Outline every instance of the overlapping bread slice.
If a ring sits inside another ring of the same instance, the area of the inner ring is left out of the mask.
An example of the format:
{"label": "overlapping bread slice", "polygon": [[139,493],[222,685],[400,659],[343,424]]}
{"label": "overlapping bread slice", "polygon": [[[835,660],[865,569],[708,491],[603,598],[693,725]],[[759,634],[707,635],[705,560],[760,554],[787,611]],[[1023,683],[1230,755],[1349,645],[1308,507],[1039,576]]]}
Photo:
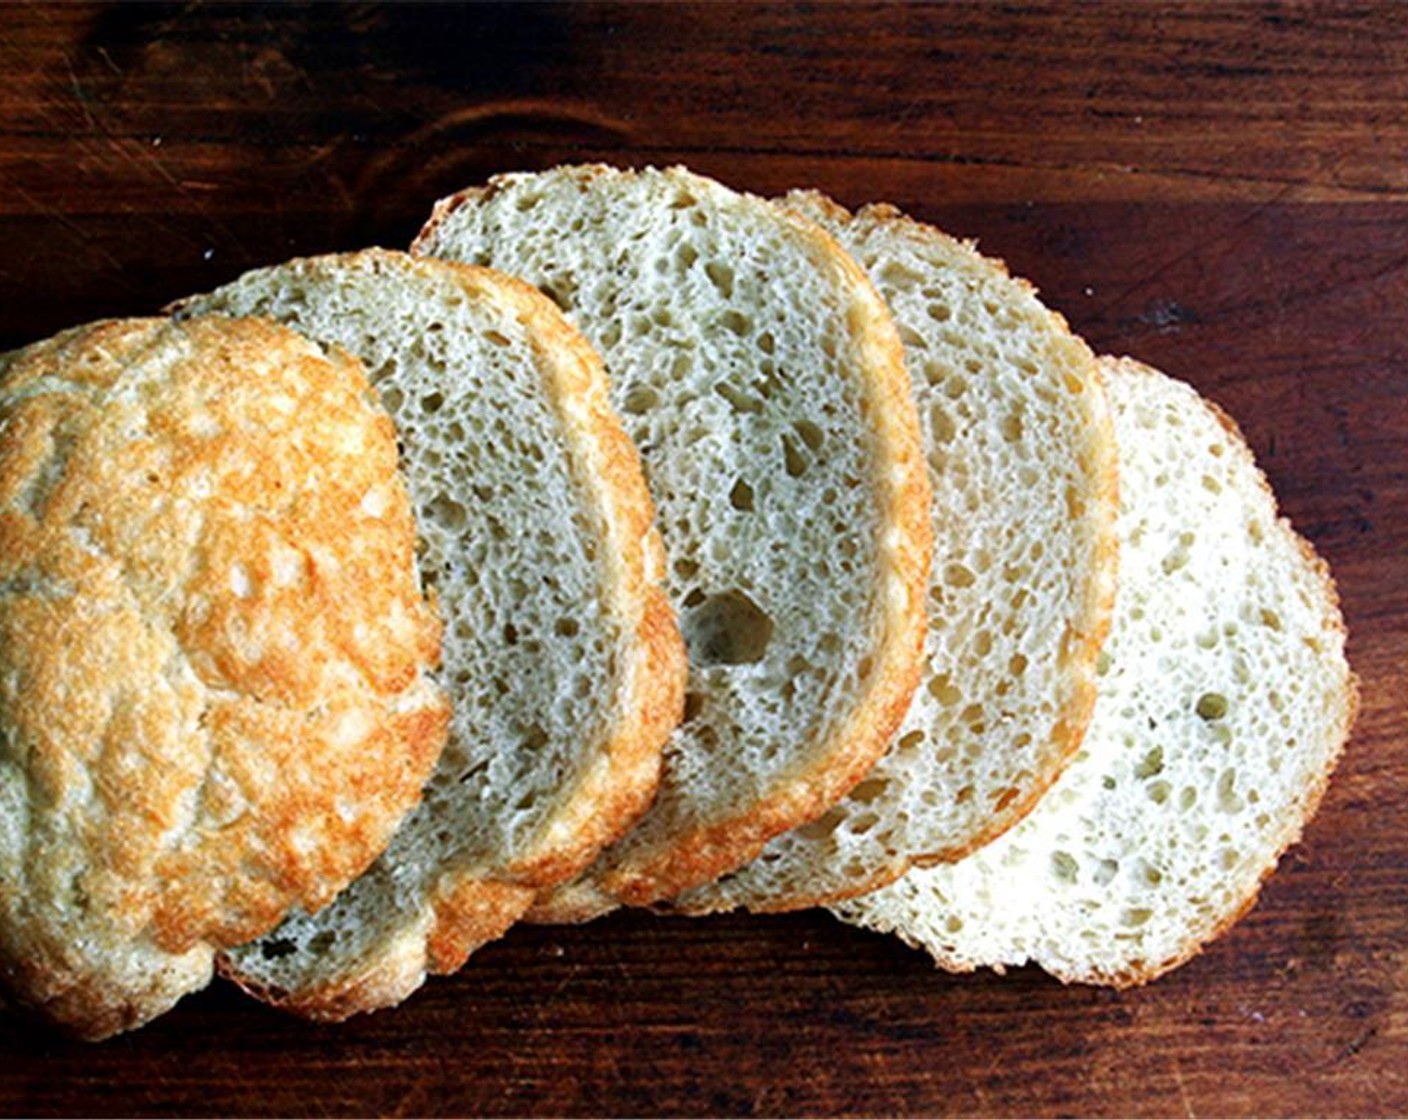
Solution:
{"label": "overlapping bread slice", "polygon": [[416,574],[414,523],[391,420],[371,397],[361,364],[268,321],[207,317],[110,321],[80,327],[0,358],[0,981],[15,1001],[92,1040],[142,1024],[210,980],[216,951],[267,933],[292,907],[321,907],[376,858],[419,795],[445,740],[449,704],[432,677],[441,629]]}
{"label": "overlapping bread slice", "polygon": [[817,194],[798,192],[784,202],[825,225],[868,271],[899,324],[928,451],[936,544],[929,580],[930,619],[924,680],[890,749],[864,780],[821,819],[777,838],[747,867],[674,900],[673,908],[696,913],[740,907],[763,911],[801,908],[873,890],[899,876],[910,864],[955,859],[999,834],[1024,816],[1078,746],[1094,702],[1096,657],[1108,628],[1115,583],[1116,454],[1094,356],[1024,282],[1010,277],[999,263],[887,206],[869,206],[853,216]]}
{"label": "overlapping bread slice", "polygon": [[452,972],[478,944],[500,935],[540,890],[576,874],[646,807],[658,779],[661,746],[681,714],[684,679],[684,647],[658,581],[663,557],[638,459],[610,408],[601,361],[547,299],[526,285],[494,273],[380,250],[298,261],[251,273],[215,293],[185,302],[184,311],[266,315],[359,356],[398,424],[411,494],[421,523],[420,567],[446,614],[443,674],[454,701],[450,740],[420,807],[396,835],[384,856],[325,911],[292,918],[267,937],[226,955],[222,967],[248,990],[307,1016],[332,1019],[397,1002],[422,982],[426,971]]}
{"label": "overlapping bread slice", "polygon": [[1353,720],[1358,690],[1344,656],[1344,629],[1327,567],[1277,514],[1273,496],[1232,422],[1183,384],[1127,360],[1106,363],[1121,463],[1121,579],[1113,631],[1104,657],[1096,712],[1079,757],[1025,821],[991,845],[955,865],[912,871],[894,885],[835,909],[847,921],[898,934],[952,970],[1037,964],[1063,980],[1125,986],[1147,981],[1194,955],[1251,906],[1261,883],[1313,813]]}
{"label": "overlapping bread slice", "polygon": [[712,878],[752,858],[771,837],[822,813],[872,765],[899,723],[918,679],[924,629],[923,598],[929,552],[928,489],[915,414],[893,324],[863,272],[821,229],[804,219],[680,169],[629,172],[583,167],[503,177],[443,201],[416,242],[415,252],[504,268],[538,285],[554,298],[605,356],[616,402],[643,456],[669,558],[668,587],[680,615],[691,663],[686,721],[670,743],[659,798],[637,828],[607,852],[581,881],[535,910],[540,919],[582,918],[619,902],[646,904]]}

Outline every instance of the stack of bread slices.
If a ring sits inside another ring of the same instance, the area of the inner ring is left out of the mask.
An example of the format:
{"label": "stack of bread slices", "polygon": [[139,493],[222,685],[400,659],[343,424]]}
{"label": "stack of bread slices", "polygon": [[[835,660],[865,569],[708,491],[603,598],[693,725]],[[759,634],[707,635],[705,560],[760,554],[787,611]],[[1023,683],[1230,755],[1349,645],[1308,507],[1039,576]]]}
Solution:
{"label": "stack of bread slices", "polygon": [[0,358],[0,973],[10,999],[89,1039],[141,1025],[220,971],[258,998],[320,1020],[391,1006],[519,921],[578,922],[623,905],[692,914],[820,907],[927,948],[947,970],[1038,964],[1062,979],[1121,985],[1147,981],[1191,956],[1239,916],[1313,812],[1353,720],[1357,694],[1329,572],[1284,520],[1232,421],[1186,386],[1130,360],[1100,359],[1000,263],[884,205],[850,213],[814,192],[760,200],[681,169],[624,171],[594,165],[502,177],[442,200],[408,253],[378,250],[291,261],[175,304],[163,318],[91,324]]}

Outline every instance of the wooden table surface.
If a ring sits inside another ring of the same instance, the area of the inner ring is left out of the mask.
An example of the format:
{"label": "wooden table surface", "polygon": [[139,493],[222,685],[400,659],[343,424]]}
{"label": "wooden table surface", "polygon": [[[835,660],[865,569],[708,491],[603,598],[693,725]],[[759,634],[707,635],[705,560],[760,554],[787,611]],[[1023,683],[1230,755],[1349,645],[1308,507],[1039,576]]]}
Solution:
{"label": "wooden table surface", "polygon": [[0,1111],[23,1114],[1402,1114],[1408,1111],[1408,671],[1408,24],[1400,7],[1206,5],[870,6],[207,6],[0,6],[0,349],[97,317],[140,313],[290,255],[408,241],[437,197],[499,171],[599,159],[628,164],[681,162],[754,193],[816,185],[850,205],[887,199],[1009,261],[1099,350],[1129,353],[1191,382],[1238,418],[1291,518],[1331,563],[1340,585],[1364,701],[1359,724],[1319,816],[1246,919],[1199,959],[1142,991],[1067,989],[1034,970],[950,978],[896,941],[844,927],[822,913],[673,921],[625,913],[579,928],[520,928],[399,1008],[338,1027],[304,1025],[216,985],[141,1032],[98,1046],[76,1045],[34,1026],[0,1022]]}

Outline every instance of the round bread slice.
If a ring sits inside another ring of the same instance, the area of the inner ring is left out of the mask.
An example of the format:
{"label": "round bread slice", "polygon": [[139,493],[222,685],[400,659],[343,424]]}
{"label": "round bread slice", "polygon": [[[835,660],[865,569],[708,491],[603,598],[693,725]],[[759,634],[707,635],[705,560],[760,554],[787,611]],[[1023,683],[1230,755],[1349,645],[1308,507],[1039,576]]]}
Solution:
{"label": "round bread slice", "polygon": [[918,680],[924,628],[923,595],[930,545],[927,477],[899,342],[884,306],[858,266],[814,223],[680,169],[625,172],[598,166],[503,177],[440,202],[412,251],[506,269],[546,290],[604,355],[627,430],[640,448],[670,561],[666,580],[690,651],[690,679],[685,721],[668,746],[660,793],[650,812],[578,882],[534,908],[538,920],[581,919],[618,902],[644,905],[715,877],[752,858],[773,835],[820,815],[870,768],[901,719]]}
{"label": "round bread slice", "polygon": [[293,906],[320,908],[379,853],[419,793],[445,739],[448,704],[428,673],[437,659],[440,628],[415,576],[413,521],[389,416],[376,404],[359,363],[267,321],[205,319],[104,321],[0,357],[0,976],[17,1001],[94,1040],[143,1023],[210,979],[215,950],[264,934]]}
{"label": "round bread slice", "polygon": [[1277,514],[1273,496],[1231,420],[1187,386],[1128,360],[1105,365],[1121,460],[1121,583],[1093,721],[1078,757],[1029,817],[997,841],[953,866],[913,870],[892,886],[836,908],[844,920],[893,933],[929,950],[943,968],[958,971],[1035,963],[1066,981],[1127,986],[1149,981],[1193,956],[1252,906],[1261,883],[1313,814],[1353,721],[1358,690],[1344,655],[1345,632],[1327,567]]}
{"label": "round bread slice", "polygon": [[422,577],[436,589],[446,619],[443,674],[454,701],[450,739],[421,804],[374,867],[320,914],[294,916],[270,935],[223,958],[224,971],[259,996],[311,1017],[334,1019],[399,1002],[433,972],[457,970],[475,947],[502,934],[540,891],[577,874],[646,808],[658,781],[662,744],[680,720],[685,680],[684,647],[659,581],[664,558],[637,455],[611,410],[602,361],[546,298],[527,285],[487,270],[373,250],[297,261],[251,273],[210,295],[185,302],[186,311],[264,315],[360,356],[398,425],[411,495],[420,516]]}
{"label": "round bread slice", "polygon": [[783,201],[829,229],[868,271],[897,321],[924,432],[934,496],[931,512],[936,543],[928,587],[930,619],[924,680],[891,747],[860,784],[819,820],[777,838],[747,867],[674,900],[672,909],[695,914],[737,907],[771,912],[818,905],[877,889],[912,865],[953,860],[991,840],[1022,818],[1059,773],[1080,742],[1094,704],[1096,659],[1109,627],[1116,578],[1116,450],[1094,356],[1025,282],[1010,277],[1001,264],[887,206],[870,206],[853,215],[818,194],[796,192]]}

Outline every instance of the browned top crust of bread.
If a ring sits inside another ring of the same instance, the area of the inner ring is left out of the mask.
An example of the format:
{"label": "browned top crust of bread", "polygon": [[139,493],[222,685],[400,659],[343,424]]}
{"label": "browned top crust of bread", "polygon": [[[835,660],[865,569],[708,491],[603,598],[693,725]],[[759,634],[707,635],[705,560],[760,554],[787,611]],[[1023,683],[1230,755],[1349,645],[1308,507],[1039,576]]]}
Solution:
{"label": "browned top crust of bread", "polygon": [[0,969],[15,998],[86,1037],[101,1037],[146,1021],[209,977],[214,950],[261,935],[293,905],[318,909],[372,860],[415,801],[444,741],[448,704],[427,673],[438,657],[440,625],[421,593],[413,562],[414,526],[389,417],[374,403],[359,363],[342,353],[328,353],[271,322],[214,319],[102,321],[0,358]]}

